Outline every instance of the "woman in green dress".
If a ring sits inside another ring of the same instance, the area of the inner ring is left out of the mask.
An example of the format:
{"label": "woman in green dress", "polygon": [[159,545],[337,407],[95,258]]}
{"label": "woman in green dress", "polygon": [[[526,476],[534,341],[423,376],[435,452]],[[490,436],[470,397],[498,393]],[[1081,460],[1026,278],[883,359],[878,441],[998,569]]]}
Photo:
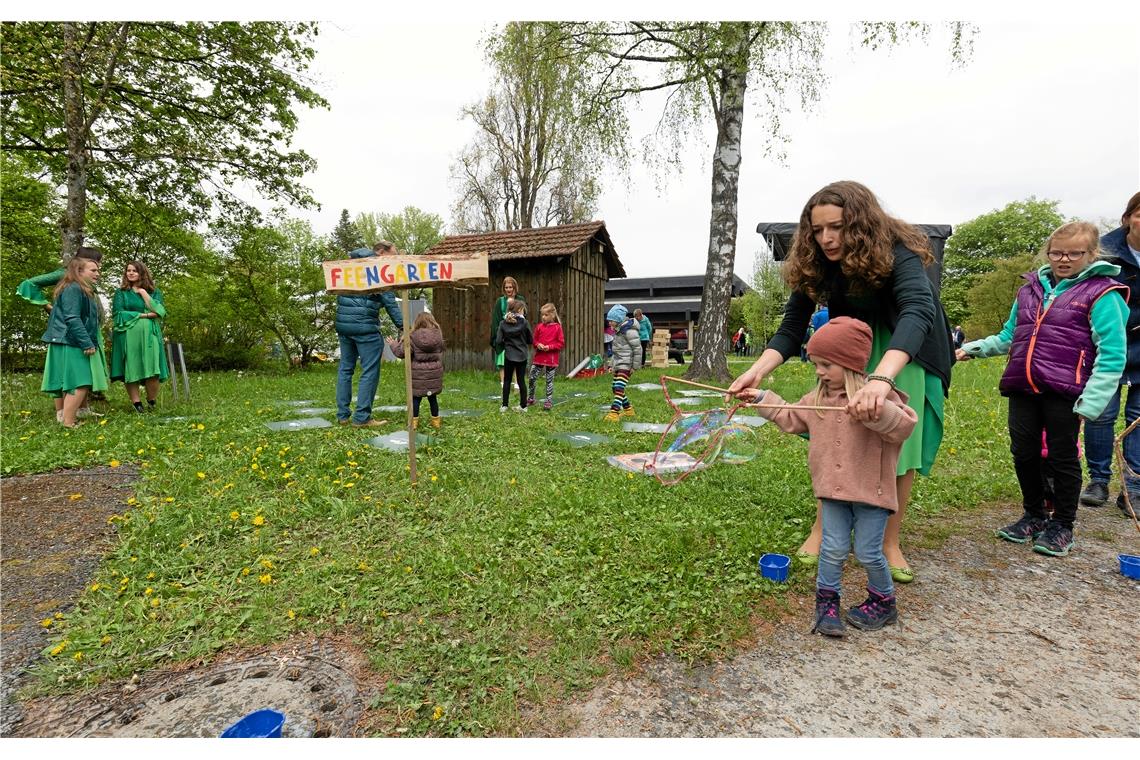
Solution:
{"label": "woman in green dress", "polygon": [[[885,396],[893,389],[903,390],[920,421],[902,448],[897,473],[898,510],[890,517],[882,546],[895,582],[909,583],[915,576],[900,548],[899,533],[916,472],[928,476],[942,439],[944,398],[948,393],[953,356],[949,322],[924,270],[933,260],[928,238],[921,230],[885,213],[872,191],[857,182],[841,181],[827,185],[810,198],[803,209],[790,255],[783,274],[792,291],[780,327],[755,363],[729,386],[730,394],[756,386],[790,356],[798,353],[816,305],[826,302],[831,317],[852,316],[870,324],[874,335],[867,384],[850,399],[848,411],[857,420],[878,420]],[[796,555],[804,563],[817,561],[821,539],[818,506],[816,524]]]}
{"label": "woman in green dress", "polygon": [[126,266],[120,288],[116,291],[112,305],[113,333],[110,377],[112,381],[124,381],[133,408],[140,413],[144,410],[140,397],[139,384],[145,384],[148,406],[154,408],[160,383],[169,377],[162,332],[162,320],[166,315],[161,293],[155,286],[149,269],[140,261],[131,261]]}
{"label": "woman in green dress", "polygon": [[[91,409],[89,405],[92,396],[102,399],[102,394],[107,388],[107,365],[101,328],[104,318],[103,304],[96,295],[95,302],[98,313],[98,328],[95,336],[96,352],[88,358],[93,364],[93,376],[101,378],[101,385],[94,386],[77,413],[78,419],[90,416],[100,417],[104,415]],[[40,306],[50,315],[53,305],[45,296],[45,291],[50,288],[54,292],[55,288],[64,277],[67,271],[65,265],[51,272],[29,278],[21,282],[16,291],[19,296],[33,305]],[[98,248],[89,246],[80,246],[75,253],[74,257],[92,260],[101,266],[102,252]],[[63,396],[54,398],[56,418],[59,423],[63,421]]]}
{"label": "woman in green dress", "polygon": [[71,429],[77,426],[76,413],[93,387],[108,387],[105,366],[91,359],[97,355],[97,342],[99,335],[99,311],[93,286],[99,277],[99,263],[87,258],[73,257],[69,262],[63,277],[54,290],[54,303],[46,330],[42,338],[48,348],[41,390],[61,401],[60,423]]}
{"label": "woman in green dress", "polygon": [[498,327],[506,315],[508,302],[512,299],[516,299],[525,303],[525,298],[518,293],[518,284],[514,277],[506,276],[503,280],[502,287],[503,295],[496,299],[492,310],[490,343],[495,354],[495,363],[499,373],[500,383],[502,382],[505,357],[504,351],[494,349]]}

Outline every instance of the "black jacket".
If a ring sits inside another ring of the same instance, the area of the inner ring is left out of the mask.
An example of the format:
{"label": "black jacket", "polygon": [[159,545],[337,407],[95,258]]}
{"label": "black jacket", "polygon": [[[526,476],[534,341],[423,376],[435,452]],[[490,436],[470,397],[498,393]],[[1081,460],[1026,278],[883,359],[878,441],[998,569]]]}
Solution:
{"label": "black jacket", "polygon": [[503,350],[505,354],[504,358],[509,361],[526,363],[529,358],[529,348],[533,341],[532,331],[524,316],[516,314],[514,323],[509,321],[509,317],[504,319],[500,324],[496,334],[495,345],[496,350]]}

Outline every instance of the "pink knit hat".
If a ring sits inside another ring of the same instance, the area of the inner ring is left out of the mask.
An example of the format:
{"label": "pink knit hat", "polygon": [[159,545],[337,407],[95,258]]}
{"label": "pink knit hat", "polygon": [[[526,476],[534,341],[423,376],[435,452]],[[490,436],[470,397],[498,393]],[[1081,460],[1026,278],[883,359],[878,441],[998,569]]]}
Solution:
{"label": "pink knit hat", "polygon": [[849,317],[839,316],[831,319],[816,331],[809,340],[806,347],[807,352],[812,359],[820,358],[856,372],[865,372],[870,358],[872,342],[872,330],[864,321]]}

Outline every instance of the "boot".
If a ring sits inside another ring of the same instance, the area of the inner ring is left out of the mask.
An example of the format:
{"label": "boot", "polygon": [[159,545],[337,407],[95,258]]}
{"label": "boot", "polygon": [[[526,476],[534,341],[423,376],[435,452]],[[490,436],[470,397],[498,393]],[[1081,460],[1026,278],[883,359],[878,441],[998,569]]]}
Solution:
{"label": "boot", "polygon": [[840,596],[837,592],[825,589],[817,589],[815,619],[811,632],[833,637],[845,637],[847,633],[846,628],[839,615]]}
{"label": "boot", "polygon": [[419,418],[417,417],[413,417],[412,420],[412,424],[413,430],[418,430],[418,424]]}
{"label": "boot", "polygon": [[896,605],[896,599],[894,595],[884,595],[868,588],[868,598],[861,604],[848,610],[847,615],[848,622],[859,629],[867,631],[879,630],[888,624],[895,623],[898,617]]}
{"label": "boot", "polygon": [[440,416],[432,416],[430,420],[431,426],[437,430],[441,428],[442,421]]}

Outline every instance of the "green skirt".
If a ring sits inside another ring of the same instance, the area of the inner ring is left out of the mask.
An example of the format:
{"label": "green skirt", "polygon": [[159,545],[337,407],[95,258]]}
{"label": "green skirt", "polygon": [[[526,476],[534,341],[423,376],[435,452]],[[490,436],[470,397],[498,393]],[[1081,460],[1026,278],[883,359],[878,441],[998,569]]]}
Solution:
{"label": "green skirt", "polygon": [[[912,470],[916,470],[923,475],[929,475],[942,440],[944,428],[944,397],[941,379],[912,361],[894,378],[897,388],[908,395],[908,404],[916,413],[918,421],[914,430],[902,446],[897,471],[898,476]],[[871,355],[867,370],[871,374],[888,348],[892,335],[886,327],[874,326]]]}
{"label": "green skirt", "polygon": [[97,345],[95,353],[89,356],[85,355],[81,348],[63,344],[49,344],[41,387],[41,391],[58,398],[66,394],[73,395],[78,388],[88,387],[93,391],[106,391],[109,385],[104,352],[100,341]]}
{"label": "green skirt", "polygon": [[495,356],[496,368],[501,370],[505,365],[505,350],[496,352]]}

